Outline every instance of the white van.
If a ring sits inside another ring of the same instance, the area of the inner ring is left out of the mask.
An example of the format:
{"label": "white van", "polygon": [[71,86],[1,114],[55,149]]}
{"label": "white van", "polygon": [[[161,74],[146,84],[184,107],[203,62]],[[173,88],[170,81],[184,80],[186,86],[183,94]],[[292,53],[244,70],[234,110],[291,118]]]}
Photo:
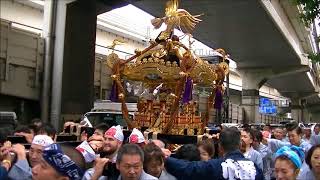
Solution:
{"label": "white van", "polygon": [[[98,101],[94,103],[94,107],[91,111],[84,114],[84,118],[85,117],[89,120],[93,127],[100,123],[105,123],[111,126],[116,125],[120,125],[125,128],[127,125],[124,118],[123,117],[121,109],[121,103],[117,103],[106,100],[107,101]],[[129,118],[133,120],[134,118],[134,113],[137,112],[137,104],[135,103],[126,103],[129,113]]]}
{"label": "white van", "polygon": [[11,130],[13,130],[15,127],[17,123],[17,117],[15,112],[8,112],[0,111],[0,127],[9,128]]}
{"label": "white van", "polygon": [[[112,102],[109,100],[100,100],[102,101],[98,101],[94,102],[94,106],[92,110],[91,108],[91,112],[106,111],[117,112],[121,112],[121,103],[116,102]],[[127,107],[129,112],[137,112],[137,103],[126,103]]]}
{"label": "white van", "polygon": [[[89,112],[85,113],[84,117],[85,117],[89,120],[93,127],[97,125],[97,124],[104,123],[108,124],[109,126],[120,125],[125,128],[127,125],[125,120],[123,117],[122,112],[108,111],[100,111],[98,112]],[[129,112],[129,117],[132,121],[134,117],[134,113]]]}

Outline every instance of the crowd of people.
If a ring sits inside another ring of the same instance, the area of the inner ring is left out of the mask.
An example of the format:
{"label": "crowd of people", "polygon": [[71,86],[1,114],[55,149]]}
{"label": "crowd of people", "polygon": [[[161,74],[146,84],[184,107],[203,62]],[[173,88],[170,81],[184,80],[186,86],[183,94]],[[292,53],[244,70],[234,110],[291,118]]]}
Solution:
{"label": "crowd of people", "polygon": [[137,129],[133,129],[129,137],[125,138],[122,127],[118,125],[110,127],[103,123],[96,126],[92,135],[82,134],[80,144],[74,147],[64,143],[56,143],[57,133],[53,126],[37,120],[30,125],[18,127],[15,131],[14,135],[24,136],[27,142],[31,144],[27,150],[24,145],[7,141],[6,135],[1,135],[0,140],[1,145],[0,150],[0,179],[27,180],[31,179],[38,180],[120,180],[187,180],[240,179],[271,179],[288,180],[292,179],[311,180],[320,180],[320,124],[315,125],[314,130],[300,128],[296,123],[289,124],[285,127],[272,128],[267,125],[262,129],[245,125],[241,128],[220,126],[221,130],[218,134],[205,135],[195,144],[185,144],[174,150],[168,150],[168,142],[157,139],[146,139],[143,133]]}

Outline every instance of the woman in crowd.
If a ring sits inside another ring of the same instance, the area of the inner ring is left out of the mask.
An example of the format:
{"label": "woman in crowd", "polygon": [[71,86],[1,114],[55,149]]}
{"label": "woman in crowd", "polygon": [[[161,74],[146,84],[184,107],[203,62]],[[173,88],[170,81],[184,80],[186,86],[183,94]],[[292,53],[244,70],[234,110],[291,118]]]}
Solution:
{"label": "woman in crowd", "polygon": [[268,146],[272,152],[276,152],[279,149],[284,146],[297,146],[302,148],[305,154],[307,154],[308,150],[310,149],[312,145],[302,139],[302,134],[303,136],[302,130],[298,125],[297,123],[291,123],[293,124],[288,124],[286,128],[287,128],[288,134],[289,142],[285,142],[275,139],[269,139],[264,137],[263,142],[264,144],[268,145]]}
{"label": "woman in crowd", "polygon": [[302,167],[302,171],[299,175],[298,179],[313,180],[320,180],[320,145],[316,145],[311,148],[306,156],[305,160],[307,165]]}
{"label": "woman in crowd", "polygon": [[285,139],[285,134],[284,129],[280,127],[276,127],[273,132],[274,139],[279,139],[277,140],[284,141]]}
{"label": "woman in crowd", "polygon": [[145,172],[155,177],[159,178],[159,180],[176,180],[176,178],[167,172],[164,167],[164,162],[165,158],[163,153],[161,149],[156,145],[154,143],[150,143],[146,145],[145,145],[143,151],[144,149],[144,165],[143,165]]}
{"label": "woman in crowd", "polygon": [[207,160],[212,159],[215,153],[215,148],[212,140],[208,139],[200,141],[197,145],[198,149],[200,152],[200,156],[202,161],[209,161]]}
{"label": "woman in crowd", "polygon": [[287,147],[289,146],[285,146],[281,148],[276,152],[275,167],[276,180],[295,180],[297,177],[300,171],[300,169],[302,165],[302,160],[304,157],[303,149],[299,147],[295,146]]}

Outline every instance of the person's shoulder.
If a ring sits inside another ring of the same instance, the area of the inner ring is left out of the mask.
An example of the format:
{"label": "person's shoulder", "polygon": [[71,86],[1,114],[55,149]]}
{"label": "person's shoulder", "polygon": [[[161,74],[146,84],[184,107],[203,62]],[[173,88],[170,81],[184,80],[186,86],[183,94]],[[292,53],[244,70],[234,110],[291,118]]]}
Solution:
{"label": "person's shoulder", "polygon": [[219,165],[225,160],[222,158],[214,158],[216,159],[211,159],[207,161],[200,161],[203,162],[213,165],[219,164]]}
{"label": "person's shoulder", "polygon": [[172,175],[165,170],[163,170],[159,178],[159,180],[176,180],[176,177]]}
{"label": "person's shoulder", "polygon": [[315,138],[320,138],[320,134],[317,135],[313,134],[315,135],[311,135],[310,139]]}
{"label": "person's shoulder", "polygon": [[290,145],[290,142],[286,140],[282,139],[283,140],[277,140],[279,139],[270,138],[272,139],[268,139],[268,143],[277,144],[286,145]]}
{"label": "person's shoulder", "polygon": [[320,134],[318,135],[312,135],[310,139],[310,141],[311,145],[315,145],[320,144]]}
{"label": "person's shoulder", "polygon": [[252,153],[257,157],[261,157],[262,159],[262,156],[263,152],[260,152],[254,149],[253,148],[253,152]]}
{"label": "person's shoulder", "polygon": [[[82,180],[88,180],[92,179],[92,177],[95,171],[94,168],[90,168],[86,170],[83,176]],[[107,177],[105,176],[101,176],[100,175],[99,180],[107,180]]]}
{"label": "person's shoulder", "polygon": [[268,146],[262,143],[260,143],[258,148],[262,150],[269,148],[268,147]]}
{"label": "person's shoulder", "polygon": [[146,173],[146,172],[143,171],[141,175],[141,176],[140,180],[157,180],[159,179],[151,175]]}
{"label": "person's shoulder", "polygon": [[258,152],[264,155],[266,155],[272,153],[270,148],[267,146],[263,144],[260,144]]}
{"label": "person's shoulder", "polygon": [[313,173],[310,169],[308,165],[305,163],[304,162],[301,168],[298,176],[297,179],[302,179],[311,180],[315,180],[314,174]]}
{"label": "person's shoulder", "polygon": [[307,151],[313,146],[310,144],[311,143],[303,140],[301,143],[300,147],[301,147]]}
{"label": "person's shoulder", "polygon": [[260,152],[253,148],[251,148],[251,151],[256,154],[260,154]]}
{"label": "person's shoulder", "polygon": [[236,161],[239,160],[245,160],[248,158],[245,158],[243,154],[238,150],[234,151],[228,153],[222,158],[218,159],[219,162],[219,160],[223,162],[224,161],[227,159],[232,159]]}
{"label": "person's shoulder", "polygon": [[305,140],[306,139],[301,139],[301,145],[305,145],[304,146],[309,144],[309,141]]}
{"label": "person's shoulder", "polygon": [[88,174],[93,174],[94,172],[94,168],[90,168],[85,171],[85,175]]}

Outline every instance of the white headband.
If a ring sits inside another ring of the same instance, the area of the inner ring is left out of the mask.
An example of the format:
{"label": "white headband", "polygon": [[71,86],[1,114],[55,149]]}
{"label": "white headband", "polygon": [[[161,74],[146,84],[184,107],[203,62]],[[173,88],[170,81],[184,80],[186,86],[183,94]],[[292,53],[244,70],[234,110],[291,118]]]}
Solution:
{"label": "white headband", "polygon": [[105,132],[105,137],[106,135],[111,136],[116,139],[122,142],[123,142],[124,138],[123,132],[121,126],[119,125],[115,126],[113,126],[110,128]]}
{"label": "white headband", "polygon": [[142,133],[138,129],[134,128],[130,136],[129,137],[129,143],[136,143],[134,144],[138,143],[142,143],[145,142],[145,139]]}
{"label": "white headband", "polygon": [[50,145],[54,143],[51,137],[50,137],[46,135],[38,135],[34,136],[32,143],[33,144],[39,145],[42,146],[46,146]]}

